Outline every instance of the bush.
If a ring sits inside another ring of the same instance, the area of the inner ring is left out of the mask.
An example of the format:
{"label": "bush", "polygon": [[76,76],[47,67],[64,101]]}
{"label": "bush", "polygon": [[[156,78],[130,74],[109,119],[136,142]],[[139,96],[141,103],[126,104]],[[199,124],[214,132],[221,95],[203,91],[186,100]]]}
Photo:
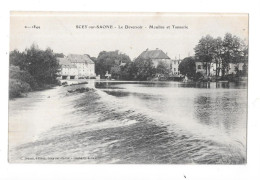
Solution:
{"label": "bush", "polygon": [[195,59],[192,57],[186,57],[188,58],[184,58],[179,65],[179,70],[182,75],[186,75],[190,78],[196,77],[197,76],[196,71]]}
{"label": "bush", "polygon": [[16,79],[21,81],[24,82],[28,83],[32,89],[36,89],[38,86],[38,85],[35,80],[27,71],[23,71],[17,66],[12,66],[11,64],[10,69],[10,77],[8,78],[12,79]]}
{"label": "bush", "polygon": [[23,81],[16,79],[10,79],[9,84],[9,98],[12,98],[21,96],[23,92],[24,93],[32,90],[31,89],[31,88],[29,84]]}
{"label": "bush", "polygon": [[199,72],[197,72],[194,77],[194,80],[199,80],[204,79],[204,77],[203,73]]}
{"label": "bush", "polygon": [[155,68],[151,59],[146,59],[139,58],[135,59],[133,67],[136,70],[134,70],[136,75],[136,79],[141,81],[146,80],[149,78],[154,77],[156,73],[156,68]]}
{"label": "bush", "polygon": [[69,84],[65,81],[66,82],[62,82],[61,85],[67,85]]}
{"label": "bush", "polygon": [[37,85],[43,87],[47,84],[57,84],[57,73],[59,72],[60,66],[55,54],[50,48],[48,48],[44,51],[45,50],[40,50],[36,44],[33,44],[30,48],[25,50],[24,52],[20,52],[15,50],[10,52],[10,65],[18,66],[20,71],[24,72],[28,72],[31,77],[33,77],[34,80],[31,79],[33,78],[27,79],[29,77],[27,73],[24,81],[27,82],[34,88],[35,83],[32,81],[36,81]]}

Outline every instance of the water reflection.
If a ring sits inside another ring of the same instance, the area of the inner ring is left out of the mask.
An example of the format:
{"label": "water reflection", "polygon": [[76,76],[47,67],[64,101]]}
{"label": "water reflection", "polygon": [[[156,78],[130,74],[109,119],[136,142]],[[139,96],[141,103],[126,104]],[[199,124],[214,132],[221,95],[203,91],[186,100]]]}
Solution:
{"label": "water reflection", "polygon": [[217,131],[221,134],[225,133],[229,136],[235,136],[240,132],[240,136],[245,137],[245,133],[247,108],[247,88],[245,83],[215,82],[193,83],[171,82],[100,82],[95,84],[96,88],[107,89],[105,92],[110,95],[120,98],[122,98],[129,104],[133,104],[147,114],[159,113],[164,121],[174,122],[176,124],[182,124],[182,126],[186,127],[190,126],[190,129],[201,128],[205,126],[209,128],[205,134],[210,133],[211,130]]}
{"label": "water reflection", "polygon": [[190,88],[209,88],[213,89],[217,88],[221,88],[242,89],[247,89],[247,83],[245,82],[189,82],[185,83],[181,82],[177,82],[157,81],[118,81],[120,82],[114,81],[96,81],[94,85],[95,85],[96,88],[100,88],[100,89],[104,88],[109,89],[122,89],[121,85],[122,86],[131,84],[136,86],[134,87],[160,87],[158,88],[168,87],[181,88],[179,87]]}
{"label": "water reflection", "polygon": [[[229,133],[241,122],[238,121],[245,120],[245,112],[240,110],[246,107],[241,107],[239,103],[237,103],[237,99],[236,95],[232,95],[229,93],[221,94],[219,92],[217,96],[211,95],[213,94],[208,94],[196,97],[194,100],[194,115],[199,122],[206,125],[218,128],[219,129],[225,128],[226,132]],[[243,117],[241,120],[241,115]]]}

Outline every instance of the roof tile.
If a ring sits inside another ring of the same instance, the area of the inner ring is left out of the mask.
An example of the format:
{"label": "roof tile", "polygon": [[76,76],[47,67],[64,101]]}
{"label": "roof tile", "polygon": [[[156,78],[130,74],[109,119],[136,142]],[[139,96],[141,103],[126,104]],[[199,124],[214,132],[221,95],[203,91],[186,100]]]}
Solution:
{"label": "roof tile", "polygon": [[162,50],[158,49],[154,50],[147,50],[141,53],[138,57],[138,58],[145,59],[171,59],[166,55],[168,54],[165,54]]}
{"label": "roof tile", "polygon": [[90,59],[88,55],[83,55],[73,54],[69,54],[67,57],[68,60],[73,63],[83,63],[94,64],[94,62]]}

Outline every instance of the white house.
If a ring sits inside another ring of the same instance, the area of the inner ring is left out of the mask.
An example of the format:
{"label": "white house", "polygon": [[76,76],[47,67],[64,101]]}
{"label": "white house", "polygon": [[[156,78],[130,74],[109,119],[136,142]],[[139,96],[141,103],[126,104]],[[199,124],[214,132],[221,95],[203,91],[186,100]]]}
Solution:
{"label": "white house", "polygon": [[66,58],[57,58],[61,67],[59,74],[58,79],[77,79],[78,77],[78,72],[77,67],[73,64]]}
{"label": "white house", "polygon": [[61,68],[59,74],[59,79],[69,79],[88,78],[94,77],[96,76],[95,71],[95,66],[94,62],[90,59],[88,55],[81,55],[73,54],[69,54],[69,55],[63,58],[58,58],[59,63],[61,66]]}
{"label": "white house", "polygon": [[180,75],[179,67],[179,63],[180,64],[182,60],[180,58],[179,60],[175,59],[176,60],[171,60],[171,66],[173,75]]}
{"label": "white house", "polygon": [[235,74],[236,72],[236,67],[237,69],[237,70],[242,71],[244,66],[244,63],[239,63],[235,64],[233,63],[229,63],[229,69],[228,74]]}
{"label": "white house", "polygon": [[[225,73],[228,74],[236,74],[236,69],[239,69],[237,70],[242,71],[244,66],[244,63],[240,62],[241,63],[229,63],[229,67],[227,72]],[[199,72],[205,75],[206,75],[206,68],[202,61],[196,60],[195,64],[196,66],[196,73]],[[209,67],[207,72],[210,73],[210,76],[215,76],[216,74],[216,63],[211,63]],[[220,69],[219,74],[220,77],[222,75],[222,71]]]}
{"label": "white house", "polygon": [[94,77],[96,76],[95,71],[95,66],[94,62],[90,59],[88,55],[87,55],[69,54],[66,58],[74,65],[77,67],[78,71],[78,75],[79,79],[80,77],[84,78],[89,77]]}
{"label": "white house", "polygon": [[170,57],[165,53],[161,50],[157,48],[154,50],[149,50],[147,49],[141,53],[138,57],[138,58],[145,59],[151,59],[153,63],[154,67],[157,67],[160,61],[168,65],[169,69],[171,69],[173,75],[177,76],[181,76],[179,69],[179,64],[180,64],[182,60],[180,58],[178,59],[170,59]]}

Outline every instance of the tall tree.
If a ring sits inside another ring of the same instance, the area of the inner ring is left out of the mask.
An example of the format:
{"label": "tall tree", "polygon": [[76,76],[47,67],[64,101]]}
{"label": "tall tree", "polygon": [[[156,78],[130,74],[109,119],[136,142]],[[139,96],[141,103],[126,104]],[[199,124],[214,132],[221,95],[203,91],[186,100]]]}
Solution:
{"label": "tall tree", "polygon": [[123,65],[121,68],[121,72],[120,70],[121,74],[121,79],[126,80],[134,80],[136,77],[135,78],[136,74],[136,68],[134,63],[132,62],[127,63],[124,67]]}
{"label": "tall tree", "polygon": [[219,76],[221,70],[223,77],[229,70],[229,63],[232,63],[247,62],[248,56],[248,47],[244,44],[246,43],[239,38],[240,37],[235,36],[230,33],[226,33],[223,40],[219,37],[215,39],[208,35],[206,37],[202,37],[199,41],[198,45],[194,48],[196,58],[201,60],[204,64],[204,67],[206,67],[206,74],[209,75],[210,73],[210,66],[211,62],[215,63],[216,65],[216,76]]}
{"label": "tall tree", "polygon": [[104,51],[100,52],[95,62],[96,72],[98,74],[102,76],[104,76],[106,73],[106,71],[110,72],[111,71],[111,67],[116,66],[114,65],[119,65],[120,62],[124,63],[128,63],[131,62],[130,57],[128,55],[120,53],[117,49],[116,51],[112,51],[108,52]]}
{"label": "tall tree", "polygon": [[223,53],[222,72],[223,77],[227,71],[228,74],[229,68],[229,63],[237,63],[241,62],[246,55],[246,51],[248,50],[245,50],[243,45],[244,43],[240,38],[230,33],[226,33],[223,40]]}
{"label": "tall tree", "polygon": [[196,68],[195,61],[193,57],[187,57],[183,59],[179,65],[179,69],[181,74],[188,76],[190,78],[195,77],[196,72]]}
{"label": "tall tree", "polygon": [[15,51],[11,51],[9,54],[9,61],[10,65],[16,66],[20,67],[18,68],[22,70],[27,70],[28,66],[29,65],[24,52],[20,52],[17,50],[13,50]]}
{"label": "tall tree", "polygon": [[59,63],[55,56],[54,52],[49,48],[48,48],[44,51],[39,49],[36,45],[32,45],[30,48],[25,50],[26,62],[27,60],[28,65],[27,70],[36,80],[39,85],[55,83],[56,81],[58,70],[60,68]]}
{"label": "tall tree", "polygon": [[209,75],[210,73],[210,65],[213,59],[214,50],[213,43],[214,45],[214,40],[212,36],[208,35],[206,37],[202,37],[199,41],[198,45],[196,45],[195,49],[194,47],[195,53],[196,58],[200,59],[204,64],[204,66],[206,69],[206,75]]}
{"label": "tall tree", "polygon": [[224,50],[223,45],[223,41],[221,37],[217,37],[217,38],[212,41],[214,41],[213,46],[213,62],[215,63],[216,67],[216,76],[219,76],[221,68],[222,68],[223,56]]}
{"label": "tall tree", "polygon": [[147,59],[137,58],[137,60],[136,58],[134,62],[134,66],[136,77],[136,79],[141,80],[147,80],[149,78],[154,77],[154,76],[156,73],[156,68],[155,68],[151,59]]}
{"label": "tall tree", "polygon": [[36,44],[34,44],[29,48],[27,49],[23,52],[22,53],[16,50],[10,52],[10,65],[18,66],[22,71],[25,71],[29,73],[36,81],[38,85],[50,84],[56,82],[57,73],[58,73],[60,67],[57,58],[56,60],[56,56],[50,48],[48,48],[44,51],[45,50],[40,50]]}
{"label": "tall tree", "polygon": [[156,73],[161,75],[168,76],[171,72],[170,67],[167,63],[160,61],[157,66],[156,69]]}

